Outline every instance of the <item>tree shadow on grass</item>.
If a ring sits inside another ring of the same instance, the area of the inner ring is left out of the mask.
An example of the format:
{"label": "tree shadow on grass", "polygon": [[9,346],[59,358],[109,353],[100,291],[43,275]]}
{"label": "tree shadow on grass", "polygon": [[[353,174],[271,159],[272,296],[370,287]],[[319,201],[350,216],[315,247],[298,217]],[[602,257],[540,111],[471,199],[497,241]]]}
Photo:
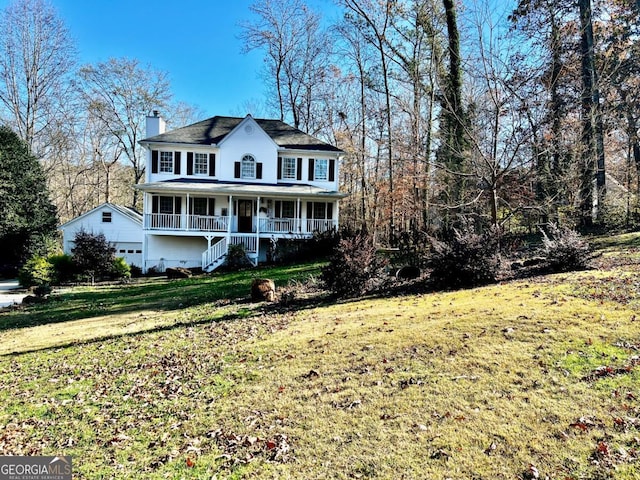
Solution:
{"label": "tree shadow on grass", "polygon": [[277,282],[282,282],[293,276],[305,275],[318,269],[317,265],[309,264],[300,266],[264,268],[230,273],[208,275],[179,280],[168,280],[164,278],[146,279],[140,283],[128,284],[108,285],[95,289],[65,292],[53,295],[45,303],[26,306],[14,307],[0,312],[0,332],[12,329],[18,329],[107,316],[128,315],[146,311],[169,312],[233,299],[244,298],[249,294],[252,280],[258,276],[272,278]]}
{"label": "tree shadow on grass", "polygon": [[92,344],[122,338],[132,338],[137,336],[190,328],[209,325],[213,328],[221,327],[236,328],[237,335],[233,335],[234,340],[241,341],[249,331],[253,333],[254,329],[246,328],[249,324],[241,325],[241,322],[249,322],[268,327],[268,331],[285,328],[293,317],[286,313],[299,313],[306,309],[316,308],[334,303],[334,299],[323,293],[285,303],[252,302],[249,298],[239,298],[233,301],[218,302],[227,306],[237,307],[236,311],[214,318],[206,316],[193,320],[177,321],[167,324],[158,325],[132,332],[123,332],[97,336],[87,340],[69,341],[36,348],[28,348],[17,351],[0,354],[0,358],[8,356],[47,351]]}

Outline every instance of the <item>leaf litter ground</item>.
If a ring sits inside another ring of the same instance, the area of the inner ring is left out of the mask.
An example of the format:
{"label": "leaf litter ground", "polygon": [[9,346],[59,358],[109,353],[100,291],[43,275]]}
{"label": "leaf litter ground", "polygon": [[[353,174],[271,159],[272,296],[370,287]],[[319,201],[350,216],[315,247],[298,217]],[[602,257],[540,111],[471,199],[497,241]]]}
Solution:
{"label": "leaf litter ground", "polygon": [[161,314],[182,318],[177,326],[162,329],[29,353],[6,355],[0,359],[0,454],[73,454],[77,478],[303,478],[566,479],[639,478],[640,396],[638,364],[640,328],[635,316],[639,294],[633,280],[638,265],[608,254],[598,270],[542,277],[471,290],[362,300],[284,312],[238,305],[221,320],[216,303],[189,306]]}

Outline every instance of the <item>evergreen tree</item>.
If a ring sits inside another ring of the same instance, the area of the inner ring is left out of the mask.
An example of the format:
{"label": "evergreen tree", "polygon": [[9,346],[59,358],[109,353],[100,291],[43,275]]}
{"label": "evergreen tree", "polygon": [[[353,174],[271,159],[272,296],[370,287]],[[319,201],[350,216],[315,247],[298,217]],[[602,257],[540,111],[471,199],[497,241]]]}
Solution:
{"label": "evergreen tree", "polygon": [[43,253],[48,242],[55,237],[57,221],[55,208],[49,199],[44,173],[37,159],[29,153],[29,147],[16,133],[4,126],[0,126],[0,267],[15,266],[22,265],[32,254]]}

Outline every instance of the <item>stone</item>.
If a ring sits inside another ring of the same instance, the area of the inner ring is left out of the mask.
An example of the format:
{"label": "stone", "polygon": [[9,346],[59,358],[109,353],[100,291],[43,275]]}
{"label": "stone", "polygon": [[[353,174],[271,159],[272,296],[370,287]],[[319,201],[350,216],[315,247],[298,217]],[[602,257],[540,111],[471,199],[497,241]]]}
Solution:
{"label": "stone", "polygon": [[274,302],[276,294],[276,289],[274,281],[270,279],[254,279],[251,286],[251,297],[252,301],[256,302],[261,301]]}
{"label": "stone", "polygon": [[169,267],[165,269],[166,276],[167,274],[168,279],[180,279],[189,278],[193,275],[190,270],[183,267]]}

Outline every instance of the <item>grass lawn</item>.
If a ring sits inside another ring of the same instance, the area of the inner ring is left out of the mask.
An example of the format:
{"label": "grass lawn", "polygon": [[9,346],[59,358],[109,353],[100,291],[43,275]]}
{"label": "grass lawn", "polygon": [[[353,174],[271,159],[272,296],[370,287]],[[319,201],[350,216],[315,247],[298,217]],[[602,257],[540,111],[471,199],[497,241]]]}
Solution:
{"label": "grass lawn", "polygon": [[[73,455],[75,478],[270,478],[489,479],[640,479],[640,236],[634,235],[599,240],[598,270],[545,276],[463,291],[429,293],[335,303],[307,303],[292,311],[244,302],[254,272],[116,287],[72,289],[46,305],[0,314],[0,455]],[[256,272],[284,286],[287,278],[318,274],[318,265]]]}

